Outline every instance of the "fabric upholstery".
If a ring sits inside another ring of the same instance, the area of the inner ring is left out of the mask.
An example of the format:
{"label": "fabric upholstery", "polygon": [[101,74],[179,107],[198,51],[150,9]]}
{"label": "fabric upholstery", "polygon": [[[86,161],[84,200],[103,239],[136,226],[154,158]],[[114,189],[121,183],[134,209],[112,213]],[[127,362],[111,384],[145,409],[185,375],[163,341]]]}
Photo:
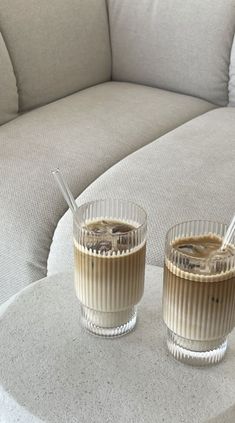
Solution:
{"label": "fabric upholstery", "polygon": [[15,77],[11,61],[4,41],[0,32],[0,76],[1,74],[0,81],[0,125],[9,121],[17,116],[18,110],[18,96]]}
{"label": "fabric upholstery", "polygon": [[[234,197],[235,175],[235,145],[234,141],[235,125],[235,108],[222,108],[205,114],[189,122],[139,150],[115,165],[88,187],[77,200],[78,205],[94,199],[103,198],[125,198],[136,202],[146,209],[148,217],[147,263],[163,266],[165,236],[168,229],[175,224],[183,221],[197,219],[205,219],[228,223],[233,215],[235,207]],[[73,260],[72,239],[72,217],[68,211],[60,221],[55,232],[48,261],[48,274],[71,269]]]}
{"label": "fabric upholstery", "polygon": [[229,105],[235,107],[235,35],[231,52],[230,71],[229,88]]}
{"label": "fabric upholstery", "polygon": [[96,178],[108,168],[120,159],[182,123],[214,107],[210,104],[198,99],[133,84],[109,82],[85,90],[63,99],[25,114],[0,128],[1,171],[0,188],[1,201],[0,214],[0,266],[1,270],[0,287],[0,303],[21,288],[45,275],[47,258],[53,234],[58,221],[65,211],[67,207],[49,171],[59,165],[76,197]]}
{"label": "fabric upholstery", "polygon": [[29,0],[0,0],[0,26],[9,51],[11,56],[18,83],[21,111],[42,105],[95,84],[110,80],[111,64],[109,34],[106,5],[105,0]]}
{"label": "fabric upholstery", "polygon": [[232,41],[235,29],[235,0],[147,0],[143,1],[135,0],[108,0],[113,64],[113,80],[135,82],[196,96],[212,102],[218,105],[225,106],[228,102],[228,85],[230,56]]}

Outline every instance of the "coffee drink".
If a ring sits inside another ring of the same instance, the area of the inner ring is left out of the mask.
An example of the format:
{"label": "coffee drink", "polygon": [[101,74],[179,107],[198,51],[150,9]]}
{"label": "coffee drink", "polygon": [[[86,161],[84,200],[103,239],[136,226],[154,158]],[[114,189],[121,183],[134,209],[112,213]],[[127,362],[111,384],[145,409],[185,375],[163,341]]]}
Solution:
{"label": "coffee drink", "polygon": [[87,320],[92,321],[94,325],[109,328],[121,326],[128,321],[130,313],[133,308],[140,300],[143,294],[144,286],[145,256],[146,245],[145,240],[139,244],[137,239],[134,235],[135,231],[138,227],[137,223],[128,221],[109,219],[99,219],[87,220],[83,225],[81,232],[84,231],[84,236],[80,236],[79,240],[74,239],[75,275],[75,287],[77,296],[83,306],[83,310]]}
{"label": "coffee drink", "polygon": [[223,251],[221,248],[227,225],[220,223],[200,220],[180,223],[171,228],[168,232],[166,238],[163,295],[163,319],[167,327],[167,345],[169,350],[176,359],[185,363],[195,365],[205,365],[217,363],[224,357],[227,347],[227,336],[233,329],[235,325],[235,247],[232,241]]}
{"label": "coffee drink", "polygon": [[[235,278],[234,269],[228,270],[221,272],[220,256],[218,252],[222,242],[222,240],[214,235],[180,239],[174,242],[172,246],[175,251],[179,251],[183,256],[182,261],[178,267],[172,264],[170,260],[166,260],[164,274],[163,317],[167,327],[179,336],[189,340],[209,341],[214,339],[223,338],[229,334],[235,325]],[[234,249],[230,247],[222,254],[222,258],[229,257],[235,253]],[[183,270],[184,266],[184,262],[187,263],[187,271]],[[203,343],[197,343],[203,348]],[[202,259],[204,259],[203,267],[202,264]],[[200,264],[197,262],[200,258]]]}

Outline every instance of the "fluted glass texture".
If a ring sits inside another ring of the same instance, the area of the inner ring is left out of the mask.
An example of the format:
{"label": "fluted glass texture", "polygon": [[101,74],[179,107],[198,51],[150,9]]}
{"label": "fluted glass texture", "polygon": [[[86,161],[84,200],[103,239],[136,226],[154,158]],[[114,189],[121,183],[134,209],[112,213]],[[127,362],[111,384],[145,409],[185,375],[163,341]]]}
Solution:
{"label": "fluted glass texture", "polygon": [[[209,256],[204,255],[203,242],[215,242],[219,247],[226,232],[226,225],[221,223],[206,221],[192,221],[179,224],[169,230],[166,237],[164,275],[163,300],[163,318],[168,329],[168,346],[171,352],[183,361],[187,362],[187,356],[190,364],[205,364],[210,361],[212,355],[216,363],[222,358],[220,348],[225,352],[224,344],[228,335],[232,330],[235,324],[235,254],[234,239],[229,247],[229,251],[221,252],[211,252]],[[194,352],[198,353],[193,360],[191,356]],[[207,359],[203,359],[205,351]],[[195,255],[190,253],[195,249]],[[176,248],[179,244],[181,248]]]}
{"label": "fluted glass texture", "polygon": [[135,204],[123,200],[108,199],[99,200],[85,204],[79,208],[74,218],[74,246],[75,268],[75,287],[77,296],[82,305],[83,323],[90,331],[100,335],[113,336],[122,334],[134,327],[136,320],[136,306],[143,295],[144,285],[146,241],[146,214],[144,210]]}

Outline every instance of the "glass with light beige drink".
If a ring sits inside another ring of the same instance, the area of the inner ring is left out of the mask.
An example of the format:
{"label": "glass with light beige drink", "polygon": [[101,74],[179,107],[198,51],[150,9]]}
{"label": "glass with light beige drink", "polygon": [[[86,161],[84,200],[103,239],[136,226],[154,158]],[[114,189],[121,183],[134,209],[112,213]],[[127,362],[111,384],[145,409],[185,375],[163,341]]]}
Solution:
{"label": "glass with light beige drink", "polygon": [[163,318],[167,328],[167,344],[170,351],[176,359],[192,365],[205,365],[219,362],[223,357],[227,348],[227,336],[233,329],[235,325],[235,253],[234,238],[224,251],[219,251],[226,231],[226,225],[207,221],[192,221],[182,223],[175,226],[168,231],[166,239],[164,274],[163,301]]}
{"label": "glass with light beige drink", "polygon": [[137,312],[137,305],[142,297],[144,289],[145,260],[146,246],[146,212],[140,207],[127,201],[107,199],[108,200],[99,200],[85,204],[79,208],[74,217],[74,249],[75,271],[75,287],[77,296],[81,304],[82,322],[84,327],[94,334],[111,337],[125,334],[135,327]]}

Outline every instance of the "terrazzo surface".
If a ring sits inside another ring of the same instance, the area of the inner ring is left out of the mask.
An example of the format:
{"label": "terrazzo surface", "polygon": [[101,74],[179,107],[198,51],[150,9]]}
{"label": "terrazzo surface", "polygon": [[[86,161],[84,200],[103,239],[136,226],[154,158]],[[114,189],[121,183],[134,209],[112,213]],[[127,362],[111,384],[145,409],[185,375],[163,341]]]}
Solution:
{"label": "terrazzo surface", "polygon": [[79,305],[74,292],[72,274],[58,274],[32,284],[0,308],[0,423],[39,423],[43,422],[58,423],[102,423],[136,423],[153,422],[196,423],[208,421],[215,422],[235,422],[235,331],[230,335],[228,352],[223,362],[211,368],[194,368],[176,362],[168,353],[165,343],[165,330],[161,316],[162,269],[147,265],[146,276],[145,293],[138,309],[138,321],[135,331],[125,336],[112,340],[95,337],[85,332],[81,327],[79,321],[80,314]]}

